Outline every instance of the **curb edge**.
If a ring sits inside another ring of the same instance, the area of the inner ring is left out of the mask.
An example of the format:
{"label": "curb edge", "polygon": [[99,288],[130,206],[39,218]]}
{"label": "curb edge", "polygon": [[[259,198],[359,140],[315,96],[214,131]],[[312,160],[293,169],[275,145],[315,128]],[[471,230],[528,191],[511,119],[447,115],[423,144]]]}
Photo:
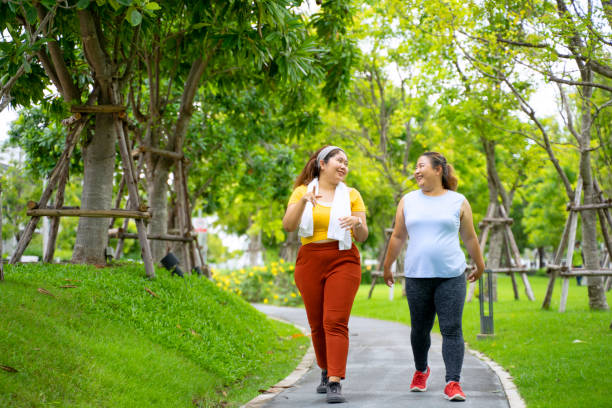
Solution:
{"label": "curb edge", "polygon": [[[286,389],[291,387],[309,371],[313,364],[315,359],[315,352],[311,341],[310,345],[302,359],[293,372],[292,372],[282,380],[269,388],[263,393],[257,396],[240,407],[241,408],[261,408],[273,398]],[[269,318],[293,325],[306,335],[307,333],[305,328],[288,321],[274,317],[266,316]]]}
{"label": "curb edge", "polygon": [[527,406],[525,402],[518,392],[518,389],[512,380],[512,376],[500,365],[485,355],[468,347],[467,350],[473,355],[478,358],[486,364],[493,370],[500,380],[503,389],[506,395],[510,408],[526,408]]}

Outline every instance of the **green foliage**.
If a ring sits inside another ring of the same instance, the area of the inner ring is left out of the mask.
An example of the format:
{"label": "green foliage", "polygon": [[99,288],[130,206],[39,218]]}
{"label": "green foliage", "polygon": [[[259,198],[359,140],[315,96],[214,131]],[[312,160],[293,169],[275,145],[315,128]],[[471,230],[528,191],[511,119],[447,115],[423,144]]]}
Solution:
{"label": "green foliage", "polygon": [[[8,146],[16,146],[22,149],[26,154],[26,168],[31,176],[39,179],[48,177],[63,152],[65,143],[66,128],[62,126],[58,119],[59,115],[51,112],[50,110],[36,107],[21,110],[19,116],[11,125],[9,132]],[[70,162],[70,171],[77,174],[81,173],[83,167],[80,150],[76,148]]]}
{"label": "green foliage", "polygon": [[[564,195],[560,194],[563,188],[558,178],[554,177],[554,169],[547,167],[532,175],[532,183],[525,189],[524,194],[525,206],[521,223],[528,237],[528,243],[533,247],[542,247],[552,251],[557,248],[563,231],[563,227],[568,215],[565,209],[567,203],[567,199]],[[575,183],[575,175],[571,175]]]}
{"label": "green foliage", "polygon": [[242,251],[240,250],[230,251],[223,243],[220,237],[216,234],[209,232],[207,235],[207,262],[211,264],[218,264],[241,255]]}
{"label": "green foliage", "polygon": [[10,164],[1,176],[2,188],[2,214],[3,218],[2,227],[2,239],[7,239],[11,237],[19,238],[21,230],[29,219],[26,215],[28,200],[36,200],[41,194],[42,183],[33,183],[31,178],[26,175],[23,168]]}
{"label": "green foliage", "polygon": [[0,386],[0,406],[24,407],[42,403],[66,406],[82,405],[140,407],[155,405],[168,406],[238,406],[257,395],[258,390],[278,381],[291,371],[306,349],[308,338],[297,334],[294,327],[270,321],[235,295],[217,289],[212,282],[192,276],[181,279],[173,279],[160,270],[157,280],[146,280],[140,264],[123,264],[110,268],[100,269],[70,265],[25,265],[7,267],[0,307],[7,312],[0,322],[0,349],[5,350],[2,364],[18,369],[17,373],[4,373]]}

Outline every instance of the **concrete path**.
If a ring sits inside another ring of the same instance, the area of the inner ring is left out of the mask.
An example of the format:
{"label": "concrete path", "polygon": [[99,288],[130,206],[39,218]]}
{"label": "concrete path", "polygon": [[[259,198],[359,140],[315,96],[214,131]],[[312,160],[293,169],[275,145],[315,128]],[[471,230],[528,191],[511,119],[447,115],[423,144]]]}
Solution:
{"label": "concrete path", "polygon": [[[432,344],[429,355],[429,364],[432,370],[427,393],[409,392],[408,388],[414,371],[414,365],[409,339],[410,327],[402,324],[352,316],[349,323],[350,342],[347,369],[347,378],[343,382],[343,394],[347,399],[347,403],[335,405],[339,407],[367,408],[382,407],[388,408],[413,406],[421,408],[455,406],[466,408],[493,408],[510,406],[499,378],[489,366],[474,356],[466,352],[462,374],[462,387],[467,396],[467,402],[451,402],[444,399],[444,366],[441,355],[441,336],[432,332]],[[312,407],[329,407],[325,400],[325,394],[316,394],[315,389],[320,380],[320,370],[315,362],[309,371],[292,386],[260,406],[268,408],[287,407],[293,408]],[[308,325],[304,309],[263,305],[254,306],[269,316],[291,322],[308,330]]]}

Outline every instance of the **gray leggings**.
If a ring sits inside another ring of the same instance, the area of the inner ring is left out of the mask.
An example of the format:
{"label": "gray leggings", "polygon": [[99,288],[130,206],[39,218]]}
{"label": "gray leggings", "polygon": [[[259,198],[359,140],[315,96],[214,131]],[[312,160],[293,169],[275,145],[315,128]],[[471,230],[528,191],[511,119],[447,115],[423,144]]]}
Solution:
{"label": "gray leggings", "polygon": [[442,354],[446,370],[446,381],[459,381],[464,357],[464,343],[462,331],[462,315],[466,292],[466,277],[462,274],[454,278],[405,278],[405,285],[411,320],[411,342],[416,369],[420,371],[425,371],[428,364],[427,356],[431,343],[430,333],[437,313],[442,339]]}

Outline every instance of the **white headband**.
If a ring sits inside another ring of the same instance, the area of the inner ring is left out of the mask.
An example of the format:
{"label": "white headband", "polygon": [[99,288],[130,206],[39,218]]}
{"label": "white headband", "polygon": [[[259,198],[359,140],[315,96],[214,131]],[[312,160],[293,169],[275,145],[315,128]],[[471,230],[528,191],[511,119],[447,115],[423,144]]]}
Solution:
{"label": "white headband", "polygon": [[341,151],[346,154],[342,148],[335,146],[327,146],[321,150],[317,157],[317,162],[316,160],[317,168],[321,167],[320,166],[320,161],[325,159],[325,158],[332,150],[336,150],[337,149]]}

